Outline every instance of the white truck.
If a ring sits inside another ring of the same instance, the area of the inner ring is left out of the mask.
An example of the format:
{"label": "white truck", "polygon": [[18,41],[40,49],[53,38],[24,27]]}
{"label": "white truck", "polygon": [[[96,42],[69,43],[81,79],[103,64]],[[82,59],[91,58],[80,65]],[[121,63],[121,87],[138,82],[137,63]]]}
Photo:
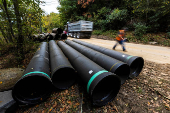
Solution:
{"label": "white truck", "polygon": [[76,22],[71,23],[67,23],[67,30],[66,30],[68,35],[69,35],[73,38],[90,38],[93,30],[93,23],[94,22],[81,20]]}

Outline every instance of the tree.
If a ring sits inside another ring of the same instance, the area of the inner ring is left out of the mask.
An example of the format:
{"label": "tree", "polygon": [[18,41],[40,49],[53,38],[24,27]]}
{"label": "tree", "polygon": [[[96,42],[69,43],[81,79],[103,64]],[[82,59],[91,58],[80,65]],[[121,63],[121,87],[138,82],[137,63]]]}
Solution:
{"label": "tree", "polygon": [[43,31],[45,32],[49,32],[54,28],[63,28],[64,27],[64,23],[61,23],[60,15],[56,13],[53,12],[51,13],[50,14],[45,16],[45,15],[42,17],[43,29],[44,27]]}
{"label": "tree", "polygon": [[22,27],[21,23],[22,24],[20,13],[19,10],[19,4],[18,0],[12,0],[14,5],[14,9],[16,17],[17,23],[18,34],[17,41],[17,55],[18,59],[17,60],[19,64],[20,64],[23,59],[24,59],[23,50],[23,40]]}

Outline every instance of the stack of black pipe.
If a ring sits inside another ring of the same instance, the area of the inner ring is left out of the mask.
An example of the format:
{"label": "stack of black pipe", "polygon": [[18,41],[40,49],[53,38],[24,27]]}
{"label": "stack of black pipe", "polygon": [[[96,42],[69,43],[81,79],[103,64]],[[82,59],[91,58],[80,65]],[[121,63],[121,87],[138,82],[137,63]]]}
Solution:
{"label": "stack of black pipe", "polygon": [[69,41],[71,40],[66,40],[65,43],[61,41],[58,42],[59,47],[61,48],[65,55],[66,55],[73,66],[77,71],[82,81],[87,88],[87,91],[91,97],[94,105],[101,106],[105,105],[106,104],[114,98],[117,94],[120,88],[120,80],[122,85],[128,78],[132,78],[138,76],[140,73],[143,67],[144,63],[144,61],[142,57],[133,56],[122,53],[121,53],[108,49],[102,47],[87,43],[77,40]]}
{"label": "stack of black pipe", "polygon": [[45,34],[39,34],[35,35],[35,34],[31,36],[31,38],[33,41],[37,41],[42,42],[46,40],[47,39],[47,35]]}
{"label": "stack of black pipe", "polygon": [[85,86],[87,91],[91,98],[93,103],[93,105],[100,106],[107,104],[107,103],[115,98],[120,88],[121,82],[121,81],[117,75],[113,73],[109,72],[100,66],[83,55],[68,45],[62,41],[58,41],[58,44],[59,46],[63,52],[67,57],[71,63],[78,73],[79,77],[81,78],[81,82],[84,83],[84,87]]}
{"label": "stack of black pipe", "polygon": [[130,73],[130,69],[128,65],[125,63],[121,61],[115,59],[106,55],[96,51],[87,47],[74,42],[70,40],[66,40],[65,42],[69,45],[75,49],[79,52],[86,56],[88,58],[102,67],[106,69],[106,70],[111,72],[114,73],[119,76],[121,80],[121,84],[123,84],[128,78]]}
{"label": "stack of black pipe", "polygon": [[49,36],[48,40],[61,40],[59,39],[63,40],[67,39],[67,35],[65,34],[63,34],[63,30],[60,28],[55,28],[51,31],[53,32],[49,34]]}
{"label": "stack of black pipe", "polygon": [[[90,96],[94,105],[98,106],[102,106],[113,100],[119,92],[120,87],[128,78],[132,78],[138,76],[143,68],[144,62],[143,58],[135,56],[131,56],[123,53],[121,53],[108,49],[95,45],[84,42],[77,40],[69,41],[71,40],[66,40],[65,43],[62,41],[58,41],[57,45],[54,40],[49,41],[49,47],[47,42],[42,42],[37,51],[34,55],[24,73],[22,78],[16,83],[13,89],[12,94],[13,98],[20,104],[25,104],[29,105],[32,104],[36,104],[46,99],[50,94],[54,85],[58,89],[66,89],[70,87],[76,80],[78,74],[78,78],[80,78],[80,82],[85,86],[87,92]],[[53,32],[59,32],[56,28]],[[51,68],[51,74],[49,73]]]}
{"label": "stack of black pipe", "polygon": [[[49,49],[48,48],[48,43],[46,42],[42,42],[38,49],[31,60],[24,73],[22,77],[15,85],[12,92],[12,95],[14,99],[18,104],[29,105],[37,104],[43,101],[48,98],[48,97],[51,93],[53,86],[58,89],[66,89],[70,87],[76,80],[76,73],[74,69],[65,56],[54,40],[49,41]],[[51,68],[51,75],[50,72],[50,66]],[[47,50],[50,50],[50,54],[49,51]],[[50,55],[50,60],[49,58]]]}

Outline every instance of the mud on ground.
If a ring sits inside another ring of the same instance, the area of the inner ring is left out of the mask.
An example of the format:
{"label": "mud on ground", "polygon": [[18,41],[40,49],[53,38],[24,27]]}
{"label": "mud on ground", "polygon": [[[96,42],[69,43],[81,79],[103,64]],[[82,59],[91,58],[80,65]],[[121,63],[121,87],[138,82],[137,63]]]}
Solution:
{"label": "mud on ground", "polygon": [[61,92],[54,91],[51,95],[51,97],[46,100],[47,101],[41,103],[41,104],[29,107],[21,107],[17,109],[16,113],[31,113],[29,112],[36,113],[60,113],[64,112],[79,113],[91,113],[89,112],[98,113],[111,113],[115,112],[122,113],[170,113],[170,79],[170,64],[160,64],[148,61],[145,61],[145,64],[143,70],[139,76],[133,79],[131,79],[127,80],[125,84],[122,85],[120,90],[117,96],[114,100],[110,102],[106,105],[102,107],[93,107],[89,97],[83,88],[80,85],[76,84],[71,87],[67,90],[59,91]]}

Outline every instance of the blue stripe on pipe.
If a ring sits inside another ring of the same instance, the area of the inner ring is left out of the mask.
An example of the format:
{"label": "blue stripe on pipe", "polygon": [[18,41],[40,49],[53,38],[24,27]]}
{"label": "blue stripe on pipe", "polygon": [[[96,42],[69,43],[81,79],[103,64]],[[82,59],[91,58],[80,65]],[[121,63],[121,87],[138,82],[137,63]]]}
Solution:
{"label": "blue stripe on pipe", "polygon": [[23,76],[23,77],[30,74],[37,73],[43,74],[50,78],[51,77],[47,74],[43,72],[37,71],[33,71],[35,72],[30,72],[24,75]]}
{"label": "blue stripe on pipe", "polygon": [[105,72],[109,72],[105,70],[101,70],[103,71],[100,71],[94,74],[90,79],[87,85],[87,91],[89,94],[89,88],[93,80],[99,75]]}

